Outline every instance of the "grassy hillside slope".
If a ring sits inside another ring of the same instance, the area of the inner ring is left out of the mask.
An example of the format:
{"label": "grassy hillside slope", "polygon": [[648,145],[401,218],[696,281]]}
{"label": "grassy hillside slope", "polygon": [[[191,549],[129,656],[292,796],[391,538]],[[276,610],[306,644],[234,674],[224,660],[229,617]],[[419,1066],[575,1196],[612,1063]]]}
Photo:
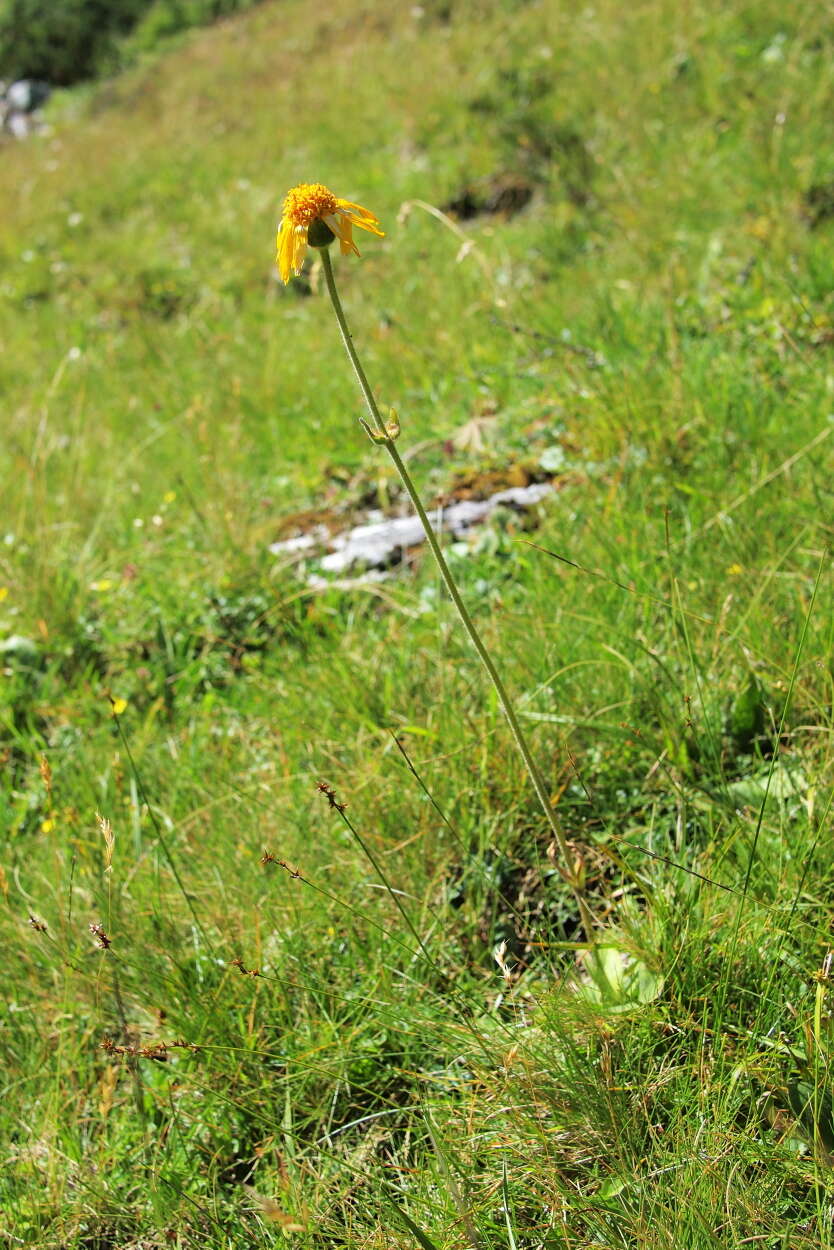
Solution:
{"label": "grassy hillside slope", "polygon": [[[478,3],[312,5],[284,0],[197,33],[127,75],[54,101],[48,134],[0,148],[0,380],[4,401],[0,488],[0,932],[7,958],[0,1015],[0,1237],[10,1246],[102,1250],[195,1247],[678,1247],[831,1245],[832,1080],[828,950],[831,922],[833,342],[832,15],[815,3]],[[594,964],[507,727],[426,559],[418,557],[381,584],[309,586],[314,563],[269,555],[268,543],[319,522],[403,507],[395,480],[358,425],[359,402],[316,271],[284,289],[273,271],[274,232],[286,188],[317,180],[378,214],[387,237],[361,240],[362,260],[336,260],[339,284],[373,383],[403,419],[402,448],[427,499],[549,472],[557,488],[530,533],[509,513],[449,552],[455,572],[515,696],[584,878],[605,951]],[[504,211],[454,218],[512,186]],[[349,807],[342,816],[315,787],[323,779]]]}

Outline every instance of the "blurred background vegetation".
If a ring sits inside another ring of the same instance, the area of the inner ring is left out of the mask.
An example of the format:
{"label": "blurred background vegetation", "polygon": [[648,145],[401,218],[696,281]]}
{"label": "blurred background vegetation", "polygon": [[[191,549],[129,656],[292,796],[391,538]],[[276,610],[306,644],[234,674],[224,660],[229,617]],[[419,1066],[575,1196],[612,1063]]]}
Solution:
{"label": "blurred background vegetation", "polygon": [[251,6],[254,0],[4,0],[0,10],[0,75],[12,79],[31,78],[59,86],[67,86],[104,73],[112,73],[128,64],[138,53],[151,49],[160,39],[215,20]]}

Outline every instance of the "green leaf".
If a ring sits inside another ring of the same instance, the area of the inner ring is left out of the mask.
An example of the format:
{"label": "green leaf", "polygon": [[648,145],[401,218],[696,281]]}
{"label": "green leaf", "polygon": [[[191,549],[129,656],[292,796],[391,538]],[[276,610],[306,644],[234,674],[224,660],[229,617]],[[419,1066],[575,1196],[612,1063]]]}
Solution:
{"label": "green leaf", "polygon": [[656,999],[662,991],[664,978],[651,970],[645,962],[615,944],[597,945],[587,952],[575,989],[578,997],[588,1003],[609,1012],[618,1013],[636,1009]]}
{"label": "green leaf", "polygon": [[809,789],[809,783],[803,772],[798,769],[788,769],[783,763],[776,763],[771,772],[769,768],[749,777],[743,778],[728,785],[728,793],[738,804],[757,807],[766,797],[771,800],[784,802],[803,794]]}
{"label": "green leaf", "polygon": [[755,675],[751,673],[744,687],[736,696],[731,709],[729,729],[730,734],[739,750],[749,751],[756,739],[765,733],[767,704],[762,687]]}

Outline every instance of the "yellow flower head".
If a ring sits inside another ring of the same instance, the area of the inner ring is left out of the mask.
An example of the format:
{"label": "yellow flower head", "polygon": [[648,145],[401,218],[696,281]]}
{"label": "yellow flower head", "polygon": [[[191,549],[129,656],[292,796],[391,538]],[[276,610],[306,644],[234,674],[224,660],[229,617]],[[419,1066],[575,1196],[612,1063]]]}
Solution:
{"label": "yellow flower head", "polygon": [[[352,231],[354,224],[382,238],[385,234],[378,228],[378,219],[366,209],[354,203],[338,198],[322,184],[309,184],[303,183],[291,189],[285,197],[282,217],[277,237],[277,262],[282,280],[286,285],[292,274],[300,274],[307,246],[326,246],[335,236],[339,239],[342,254],[360,254],[353,240]],[[308,238],[312,227],[313,239]]]}

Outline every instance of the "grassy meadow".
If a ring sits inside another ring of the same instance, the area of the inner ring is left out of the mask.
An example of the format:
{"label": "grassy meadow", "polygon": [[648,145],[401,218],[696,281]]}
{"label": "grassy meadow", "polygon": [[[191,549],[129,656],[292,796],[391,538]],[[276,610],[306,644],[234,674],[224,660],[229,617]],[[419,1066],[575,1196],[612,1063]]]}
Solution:
{"label": "grassy meadow", "polygon": [[[45,134],[0,147],[0,501],[0,935],[6,962],[0,996],[0,1246],[55,1250],[242,1250],[251,1247],[455,1250],[834,1246],[834,1032],[831,1009],[834,447],[834,17],[816,3],[520,0],[324,5],[268,0],[232,20],[179,36],[118,77],[53,97]],[[548,477],[556,488],[531,518],[502,510],[447,556],[522,716],[597,924],[590,945],[505,719],[424,551],[378,580],[311,581],[316,560],[268,552],[276,540],[405,508],[396,476],[356,421],[363,411],[316,266],[285,288],[274,271],[274,235],[285,191],[318,180],[379,215],[386,238],[358,237],[362,260],[333,258],[356,342],[380,399],[401,414],[400,447],[427,503]]]}

